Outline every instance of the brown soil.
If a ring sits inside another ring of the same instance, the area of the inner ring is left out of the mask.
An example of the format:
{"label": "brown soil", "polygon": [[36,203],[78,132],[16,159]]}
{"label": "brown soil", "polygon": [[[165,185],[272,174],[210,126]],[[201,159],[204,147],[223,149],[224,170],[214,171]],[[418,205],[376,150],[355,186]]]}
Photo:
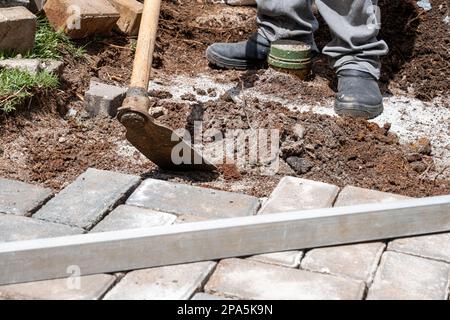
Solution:
{"label": "brown soil", "polygon": [[[343,186],[349,184],[413,196],[424,196],[450,193],[450,182],[439,180],[430,155],[399,144],[396,137],[389,133],[388,127],[382,128],[362,120],[339,119],[307,113],[303,114],[294,113],[275,103],[261,103],[255,99],[247,101],[245,109],[224,97],[212,103],[190,105],[190,101],[180,104],[157,99],[170,98],[166,92],[155,92],[151,94],[157,103],[170,112],[159,120],[176,128],[191,127],[194,120],[204,120],[204,130],[213,128],[222,131],[231,129],[268,128],[281,130],[282,154],[280,173],[274,176],[260,176],[257,167],[237,170],[231,165],[222,166],[220,174],[200,173],[178,174],[160,171],[125,142],[123,127],[115,120],[102,118],[88,119],[83,111],[83,97],[92,77],[111,84],[125,86],[129,79],[133,56],[133,40],[116,36],[99,41],[86,40],[88,54],[82,59],[76,61],[67,55],[61,90],[36,98],[29,104],[33,108],[21,110],[16,115],[0,118],[0,176],[41,184],[59,189],[72,181],[88,167],[126,172],[154,178],[173,180],[232,191],[240,191],[259,196],[267,196],[283,175],[296,175]],[[315,65],[316,76],[312,81],[301,82],[290,77],[261,70],[245,72],[211,70],[203,57],[205,48],[213,42],[242,40],[255,29],[253,8],[226,8],[222,5],[203,4],[193,0],[186,0],[181,3],[163,1],[161,24],[153,67],[155,75],[180,73],[194,76],[201,72],[229,81],[236,81],[244,88],[258,86],[265,94],[276,93],[288,98],[313,102],[332,97],[334,76],[322,56]],[[384,87],[414,88],[414,94],[424,100],[448,92],[448,67],[449,60],[447,30],[441,19],[448,8],[446,1],[434,0],[432,12],[421,14],[412,0],[380,1],[384,15],[384,27],[382,35],[391,46],[391,54],[384,59]],[[286,162],[290,156],[308,165],[295,173]],[[304,126],[305,136],[301,139],[294,136],[292,128],[296,123]],[[323,27],[316,37],[322,46],[329,37]],[[74,117],[65,116],[69,110],[78,114]],[[436,179],[425,179],[434,175]]]}

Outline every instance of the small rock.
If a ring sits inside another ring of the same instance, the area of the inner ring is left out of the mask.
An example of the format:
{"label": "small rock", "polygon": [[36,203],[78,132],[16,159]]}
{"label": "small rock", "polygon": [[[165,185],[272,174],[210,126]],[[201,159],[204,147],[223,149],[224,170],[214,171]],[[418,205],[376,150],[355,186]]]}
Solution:
{"label": "small rock", "polygon": [[422,159],[422,155],[418,153],[410,153],[406,155],[406,160],[411,163],[411,162],[415,162],[423,160]]}
{"label": "small rock", "polygon": [[162,116],[167,114],[168,112],[166,108],[162,107],[152,107],[154,108],[150,108],[149,111],[150,115],[154,118],[158,118]]}
{"label": "small rock", "polygon": [[286,161],[297,174],[304,174],[310,171],[314,166],[314,164],[310,161],[306,159],[297,157],[288,157]]}
{"label": "small rock", "polygon": [[302,154],[303,152],[303,143],[301,142],[292,142],[284,141],[281,147],[281,151],[283,158],[287,158],[293,156],[298,156]]}
{"label": "small rock", "polygon": [[192,93],[187,93],[185,94],[180,97],[182,100],[191,101],[195,101],[197,100],[195,95]]}
{"label": "small rock", "polygon": [[297,124],[293,126],[292,130],[295,137],[300,140],[304,138],[306,130],[304,126],[300,124]]}
{"label": "small rock", "polygon": [[419,138],[412,146],[413,150],[417,152],[418,153],[425,155],[431,155],[432,151],[432,148],[430,140],[427,138]]}
{"label": "small rock", "polygon": [[411,163],[411,165],[412,169],[419,173],[422,173],[426,171],[427,167],[428,166],[424,163],[420,161],[418,161]]}
{"label": "small rock", "polygon": [[207,94],[207,92],[203,89],[199,88],[195,88],[195,92],[199,95],[202,96],[206,96]]}

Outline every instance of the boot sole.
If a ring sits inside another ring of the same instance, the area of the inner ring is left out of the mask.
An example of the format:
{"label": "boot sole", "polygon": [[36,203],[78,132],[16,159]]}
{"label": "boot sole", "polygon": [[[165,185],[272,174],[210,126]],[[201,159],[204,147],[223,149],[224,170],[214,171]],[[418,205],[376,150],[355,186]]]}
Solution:
{"label": "boot sole", "polygon": [[346,103],[337,101],[336,100],[334,108],[335,112],[340,116],[349,116],[357,118],[363,118],[368,120],[373,119],[377,117],[383,113],[384,109],[383,104],[375,105],[356,104],[349,102]]}
{"label": "boot sole", "polygon": [[208,48],[206,51],[206,57],[209,62],[214,65],[221,68],[228,69],[244,70],[254,68],[259,68],[264,66],[265,62],[263,61],[247,60],[243,60],[228,58],[220,55],[216,53]]}

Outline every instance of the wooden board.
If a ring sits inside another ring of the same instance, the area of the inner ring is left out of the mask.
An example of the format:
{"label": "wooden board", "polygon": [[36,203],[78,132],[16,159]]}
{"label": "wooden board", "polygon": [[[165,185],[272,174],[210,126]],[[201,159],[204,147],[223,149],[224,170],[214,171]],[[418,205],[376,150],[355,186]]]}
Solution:
{"label": "wooden board", "polygon": [[363,205],[236,218],[176,225],[170,226],[71,236],[0,244],[0,284],[6,284],[68,277],[67,269],[73,270],[76,265],[83,275],[130,270],[159,266],[266,253],[367,241],[446,231],[450,231],[450,196],[410,200],[392,203]]}

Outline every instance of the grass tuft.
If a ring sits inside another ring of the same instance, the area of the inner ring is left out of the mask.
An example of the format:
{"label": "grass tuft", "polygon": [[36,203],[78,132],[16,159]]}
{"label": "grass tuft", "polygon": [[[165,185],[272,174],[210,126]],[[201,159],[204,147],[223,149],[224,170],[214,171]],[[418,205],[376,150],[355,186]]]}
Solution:
{"label": "grass tuft", "polygon": [[37,93],[46,91],[50,89],[58,87],[59,81],[57,76],[46,71],[43,71],[36,74],[31,74],[27,72],[16,69],[2,69],[0,72],[0,111],[7,113],[13,112],[18,106],[23,104],[28,99],[32,97]]}

